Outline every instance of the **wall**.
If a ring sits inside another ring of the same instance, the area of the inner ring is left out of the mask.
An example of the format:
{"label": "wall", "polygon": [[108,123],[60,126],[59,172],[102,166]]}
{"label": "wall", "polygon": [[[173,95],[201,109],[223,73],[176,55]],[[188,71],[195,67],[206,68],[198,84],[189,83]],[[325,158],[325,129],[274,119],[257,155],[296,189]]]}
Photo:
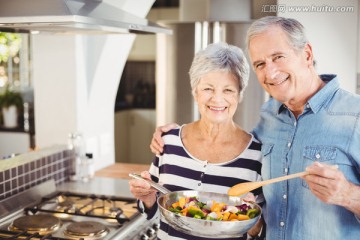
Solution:
{"label": "wall", "polygon": [[[86,143],[87,152],[93,152],[96,170],[111,164],[115,161],[114,147],[114,104],[122,70],[136,36],[132,34],[121,34],[117,35],[93,35],[89,36],[83,35],[70,36],[48,35],[38,35],[33,37],[33,52],[35,113],[36,141],[38,149],[67,142],[68,133],[77,131],[83,133]],[[106,0],[111,4],[122,8],[141,17],[146,15],[154,1],[142,0],[133,1],[129,0]]]}
{"label": "wall", "polygon": [[[152,35],[137,35],[129,55],[128,60],[133,61],[155,61],[156,57],[156,35]],[[149,12],[146,18],[151,21],[156,22],[164,20],[179,20],[179,9],[174,7],[171,8],[152,8]]]}
{"label": "wall", "polygon": [[6,158],[11,156],[12,155],[27,152],[29,151],[30,143],[30,134],[25,132],[12,132],[8,131],[8,132],[4,131],[0,132],[0,158]]}
{"label": "wall", "polygon": [[194,1],[184,0],[180,0],[180,20],[191,21],[238,21],[249,20],[251,17],[251,0],[241,0],[243,1],[235,0],[200,0]]}
{"label": "wall", "polygon": [[[355,93],[357,84],[357,75],[356,77],[358,62],[357,55],[359,30],[360,26],[358,22],[359,10],[359,2],[355,0],[340,1],[336,0],[312,0],[310,4],[300,0],[278,0],[278,6],[284,7],[282,12],[278,7],[278,15],[281,16],[294,18],[300,21],[306,29],[309,40],[312,44],[315,57],[318,63],[317,67],[318,73],[333,73],[338,74],[342,87],[351,92]],[[353,7],[353,11],[347,12],[339,12],[331,11],[332,8],[345,6]],[[290,11],[293,6],[301,7],[296,11]],[[310,11],[305,11],[306,8],[311,9],[312,6],[314,9]]]}

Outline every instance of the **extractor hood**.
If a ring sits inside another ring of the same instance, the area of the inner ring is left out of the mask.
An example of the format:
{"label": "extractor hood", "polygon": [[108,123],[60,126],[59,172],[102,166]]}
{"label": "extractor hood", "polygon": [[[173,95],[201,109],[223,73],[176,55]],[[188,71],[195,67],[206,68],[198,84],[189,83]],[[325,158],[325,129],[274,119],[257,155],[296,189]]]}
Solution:
{"label": "extractor hood", "polygon": [[134,15],[123,10],[108,4],[100,0],[0,0],[0,31],[9,32],[32,33],[72,34],[100,34],[123,33],[162,33],[171,34],[172,30],[166,28]]}

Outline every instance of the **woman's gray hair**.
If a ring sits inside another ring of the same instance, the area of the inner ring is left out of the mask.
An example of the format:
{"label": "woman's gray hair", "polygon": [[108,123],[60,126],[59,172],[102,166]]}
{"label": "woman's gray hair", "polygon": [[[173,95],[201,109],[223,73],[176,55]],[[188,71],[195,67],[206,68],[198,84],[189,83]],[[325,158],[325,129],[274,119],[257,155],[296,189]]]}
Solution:
{"label": "woman's gray hair", "polygon": [[[303,49],[309,41],[305,33],[304,26],[298,21],[294,19],[275,16],[268,16],[261,18],[252,23],[250,27],[247,32],[246,41],[247,50],[249,50],[249,45],[252,38],[268,30],[268,28],[275,25],[280,27],[284,32],[287,35],[289,44],[297,51],[299,51]],[[315,66],[315,59],[313,63]]]}
{"label": "woman's gray hair", "polygon": [[243,96],[243,92],[248,84],[249,76],[249,65],[247,60],[242,50],[238,47],[222,42],[214,43],[209,45],[204,49],[196,53],[189,71],[191,88],[193,96],[195,96],[197,87],[202,77],[211,72],[215,71],[219,71],[231,73],[238,81],[239,85],[239,102],[241,101]]}

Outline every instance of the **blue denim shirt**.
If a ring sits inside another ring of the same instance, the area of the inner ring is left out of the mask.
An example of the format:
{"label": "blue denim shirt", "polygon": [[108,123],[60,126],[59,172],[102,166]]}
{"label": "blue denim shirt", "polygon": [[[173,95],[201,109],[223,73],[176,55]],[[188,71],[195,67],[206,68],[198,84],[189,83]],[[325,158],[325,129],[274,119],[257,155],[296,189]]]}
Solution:
{"label": "blue denim shirt", "polygon": [[[321,79],[327,84],[306,103],[303,113],[296,119],[292,113],[282,104],[274,99],[271,99],[265,103],[261,110],[260,122],[254,130],[254,134],[262,143],[263,162],[262,175],[264,179],[269,179],[303,171],[309,165],[316,161],[328,164],[337,164],[348,180],[355,184],[360,185],[360,96],[348,92],[340,88],[338,78],[334,75],[320,75]],[[360,222],[353,213],[342,207],[323,203],[312,194],[304,180],[298,178],[273,184],[263,187],[263,191],[266,201],[264,208],[265,220],[267,224],[267,240],[323,240],[360,239]]]}

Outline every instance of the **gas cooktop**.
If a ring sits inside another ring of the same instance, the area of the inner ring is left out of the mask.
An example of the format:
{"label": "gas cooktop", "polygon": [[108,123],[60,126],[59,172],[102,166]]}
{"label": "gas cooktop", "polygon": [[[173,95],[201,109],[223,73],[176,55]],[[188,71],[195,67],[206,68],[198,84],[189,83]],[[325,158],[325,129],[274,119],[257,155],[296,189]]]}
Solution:
{"label": "gas cooktop", "polygon": [[151,239],[155,238],[158,225],[156,221],[148,222],[138,211],[136,207],[136,200],[133,198],[119,197],[111,195],[103,195],[79,193],[63,191],[57,191],[52,181],[40,185],[13,197],[1,202],[0,213],[0,239],[82,239],[86,240],[99,239]]}

